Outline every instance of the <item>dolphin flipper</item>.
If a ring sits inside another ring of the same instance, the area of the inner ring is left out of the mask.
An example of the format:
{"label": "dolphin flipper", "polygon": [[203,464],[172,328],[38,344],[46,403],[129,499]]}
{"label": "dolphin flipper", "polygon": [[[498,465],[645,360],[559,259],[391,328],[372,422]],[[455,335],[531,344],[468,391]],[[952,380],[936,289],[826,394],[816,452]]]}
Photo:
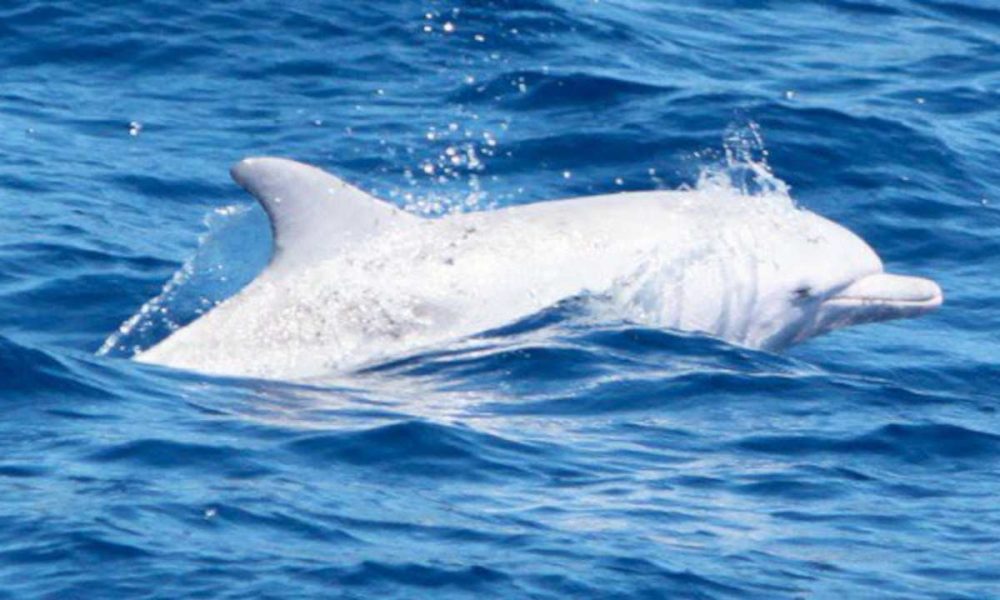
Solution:
{"label": "dolphin flipper", "polygon": [[244,159],[232,167],[231,174],[235,181],[257,199],[268,215],[274,239],[274,247],[271,268],[289,263],[300,264],[325,258],[375,235],[388,227],[419,221],[418,218],[372,196],[315,167],[287,159],[262,157]]}

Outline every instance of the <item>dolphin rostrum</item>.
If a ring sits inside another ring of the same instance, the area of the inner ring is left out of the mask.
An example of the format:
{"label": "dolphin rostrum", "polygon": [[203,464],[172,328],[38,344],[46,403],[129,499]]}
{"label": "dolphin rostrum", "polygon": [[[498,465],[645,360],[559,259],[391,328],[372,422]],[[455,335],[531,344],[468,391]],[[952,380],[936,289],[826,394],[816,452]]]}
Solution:
{"label": "dolphin rostrum", "polygon": [[575,297],[587,298],[599,314],[648,326],[705,333],[747,347],[778,350],[839,327],[921,315],[940,306],[943,296],[938,284],[926,279],[885,273],[877,253],[852,232],[811,212],[795,207],[787,197],[748,197],[717,190],[633,192],[554,201],[425,219],[376,199],[317,168],[282,158],[248,158],[233,166],[232,177],[261,203],[270,220],[275,248],[269,266],[240,292],[137,357],[139,361],[217,374],[278,378],[303,378],[356,367],[370,361],[495,328]]}

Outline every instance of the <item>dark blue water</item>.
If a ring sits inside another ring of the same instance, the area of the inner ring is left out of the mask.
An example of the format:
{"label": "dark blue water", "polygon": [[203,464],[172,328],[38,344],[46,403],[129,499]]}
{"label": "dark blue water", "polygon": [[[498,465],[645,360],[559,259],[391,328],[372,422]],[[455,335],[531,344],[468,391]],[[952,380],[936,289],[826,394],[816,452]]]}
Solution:
{"label": "dark blue water", "polygon": [[[1000,292],[1000,6],[991,0],[704,0],[316,1],[136,2],[7,0],[0,10],[0,597],[381,597],[1000,598]],[[741,171],[741,161],[765,159],[800,203],[861,233],[895,271],[933,277],[947,293],[944,309],[924,319],[847,329],[779,355],[736,348],[715,340],[615,323],[581,325],[570,302],[488,335],[374,366],[328,385],[222,379],[138,365],[126,357],[240,288],[267,259],[270,243],[263,214],[227,177],[230,163],[255,153],[309,160],[396,203],[427,212],[483,208],[584,194],[692,185],[705,170]],[[173,278],[174,282],[124,345],[98,356],[104,341]]]}

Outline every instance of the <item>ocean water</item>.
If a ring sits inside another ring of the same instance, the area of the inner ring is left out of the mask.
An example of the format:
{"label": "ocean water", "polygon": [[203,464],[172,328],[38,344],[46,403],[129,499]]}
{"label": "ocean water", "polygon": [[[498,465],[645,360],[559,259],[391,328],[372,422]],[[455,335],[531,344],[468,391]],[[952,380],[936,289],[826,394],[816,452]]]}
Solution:
{"label": "ocean water", "polygon": [[[0,10],[0,598],[318,597],[1000,598],[1000,276],[1000,6],[992,0],[703,0],[317,1],[135,2],[7,0]],[[945,307],[926,318],[846,329],[777,355],[740,348],[710,338],[580,318],[572,300],[491,332],[316,383],[225,379],[141,365],[127,359],[238,290],[266,264],[271,244],[264,214],[228,177],[228,166],[247,155],[284,155],[317,164],[396,204],[431,215],[620,190],[669,189],[720,180],[749,197],[788,188],[795,201],[856,231],[876,248],[890,270],[933,277],[945,289]]]}

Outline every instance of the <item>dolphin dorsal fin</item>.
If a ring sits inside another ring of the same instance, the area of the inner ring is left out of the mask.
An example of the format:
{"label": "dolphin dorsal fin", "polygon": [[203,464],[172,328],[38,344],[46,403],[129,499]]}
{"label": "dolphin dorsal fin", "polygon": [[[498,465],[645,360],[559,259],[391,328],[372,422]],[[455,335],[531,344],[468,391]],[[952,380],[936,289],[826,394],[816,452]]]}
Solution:
{"label": "dolphin dorsal fin", "polygon": [[282,158],[263,157],[244,159],[231,168],[232,178],[259,202],[269,217],[274,240],[272,266],[293,260],[297,263],[319,260],[336,253],[341,249],[369,238],[386,228],[418,220],[418,218],[372,196],[313,166]]}

